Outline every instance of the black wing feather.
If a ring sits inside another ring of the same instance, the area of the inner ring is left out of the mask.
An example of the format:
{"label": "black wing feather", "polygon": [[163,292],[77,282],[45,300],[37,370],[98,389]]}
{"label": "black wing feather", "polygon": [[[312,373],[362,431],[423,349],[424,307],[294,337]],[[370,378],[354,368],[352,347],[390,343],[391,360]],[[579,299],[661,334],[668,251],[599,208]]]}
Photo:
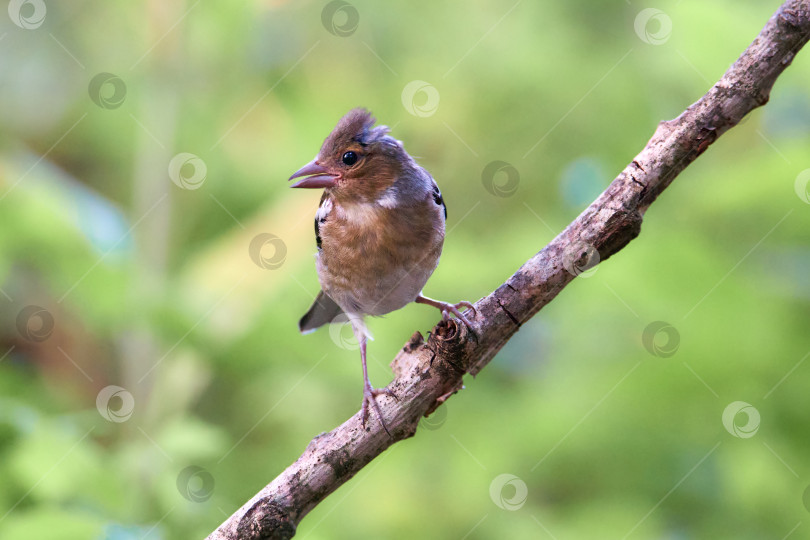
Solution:
{"label": "black wing feather", "polygon": [[322,246],[322,239],[320,235],[320,225],[324,223],[327,219],[328,213],[324,212],[320,212],[320,210],[323,206],[328,196],[324,191],[319,206],[319,211],[315,218],[314,222],[314,226],[316,239],[316,244],[318,249],[320,250]]}
{"label": "black wing feather", "polygon": [[447,208],[437,184],[434,181],[433,186],[433,198],[435,203],[442,206],[444,210],[444,216],[446,221],[447,217]]}

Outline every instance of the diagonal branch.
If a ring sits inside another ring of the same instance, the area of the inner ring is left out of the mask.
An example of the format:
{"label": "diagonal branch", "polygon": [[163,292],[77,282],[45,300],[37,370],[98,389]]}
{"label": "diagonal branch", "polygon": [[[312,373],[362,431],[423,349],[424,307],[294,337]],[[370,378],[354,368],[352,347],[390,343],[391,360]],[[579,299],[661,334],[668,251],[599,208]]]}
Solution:
{"label": "diagonal branch", "polygon": [[370,422],[365,430],[361,424],[359,412],[331,432],[316,436],[296,462],[247,502],[210,535],[208,540],[260,539],[286,539],[294,536],[298,522],[313,508],[392,444],[414,435],[420,418],[434,411],[446,399],[461,388],[464,374],[478,374],[516,331],[580,273],[617,252],[639,234],[644,213],[650,205],[684,168],[705,151],[720,135],[738,123],[749,112],[767,102],[774,82],[810,37],[810,0],[787,0],[771,18],[757,37],[708,93],[674,120],[661,122],[647,145],[609,186],[607,190],[550,243],[528,261],[499,288],[476,304],[475,334],[451,320],[438,323],[426,343],[417,331],[391,364],[395,377],[389,387],[400,398],[380,397],[381,407],[392,436],[388,436],[378,422]]}

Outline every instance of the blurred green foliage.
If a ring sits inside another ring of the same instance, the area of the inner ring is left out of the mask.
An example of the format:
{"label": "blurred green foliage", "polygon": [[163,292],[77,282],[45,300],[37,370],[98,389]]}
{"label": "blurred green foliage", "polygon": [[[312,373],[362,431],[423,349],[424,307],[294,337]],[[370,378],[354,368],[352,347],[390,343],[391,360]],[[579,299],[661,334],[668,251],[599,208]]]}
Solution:
{"label": "blurred green foliage", "polygon": [[[295,324],[318,290],[311,221],[320,195],[288,191],[286,177],[313,156],[339,117],[353,106],[368,106],[439,181],[450,211],[443,261],[424,291],[433,298],[474,300],[489,293],[573,219],[640,150],[660,120],[673,118],[708,89],[755,36],[780,2],[661,2],[672,31],[656,46],[634,31],[638,2],[431,3],[351,3],[323,25],[324,2],[150,2],[141,3],[47,2],[45,19],[28,29],[0,16],[0,538],[125,539],[202,538],[299,455],[313,436],[337,426],[361,406],[359,355],[326,329],[301,337]],[[646,215],[641,237],[587,278],[578,279],[514,337],[489,367],[410,440],[395,445],[317,508],[299,526],[299,538],[782,538],[808,518],[807,407],[810,292],[810,207],[795,191],[795,180],[810,164],[810,55],[803,51],[777,83],[769,103],[723,137],[680,176]],[[390,381],[389,361],[416,328],[426,333],[437,320],[435,310],[412,306],[371,322],[370,375],[377,386]],[[261,269],[249,257],[249,243],[258,233],[274,233],[287,247],[285,262],[277,269]],[[723,411],[734,401],[750,403],[761,415],[758,431],[750,438],[735,437],[722,424]],[[402,89],[412,80],[428,81],[441,97],[435,113],[415,117],[403,107]],[[485,188],[481,171],[495,159],[512,164],[520,175],[515,195],[498,198]],[[196,189],[180,189],[168,176],[169,162],[183,151],[204,161],[206,177]],[[664,320],[678,330],[678,350],[664,359],[642,346],[644,328]],[[54,318],[46,340],[37,339],[43,319],[19,320],[28,305],[39,306]],[[97,404],[99,392],[111,385],[124,389],[105,402]],[[92,95],[91,82],[101,72],[115,76]],[[23,23],[37,14],[34,0],[20,6]],[[492,487],[501,473],[518,479]]]}

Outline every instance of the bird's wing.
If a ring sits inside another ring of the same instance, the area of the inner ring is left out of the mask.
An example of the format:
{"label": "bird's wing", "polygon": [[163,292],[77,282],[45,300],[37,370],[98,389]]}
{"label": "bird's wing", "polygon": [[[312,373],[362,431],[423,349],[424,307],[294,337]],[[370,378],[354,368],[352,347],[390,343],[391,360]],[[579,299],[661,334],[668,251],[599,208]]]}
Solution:
{"label": "bird's wing", "polygon": [[314,226],[316,238],[316,244],[319,251],[322,247],[322,241],[320,233],[320,226],[325,223],[329,214],[332,210],[333,206],[332,200],[325,191],[321,199],[318,210],[315,215]]}
{"label": "bird's wing", "polygon": [[443,208],[445,221],[446,221],[447,217],[447,208],[439,188],[435,180],[432,180],[432,192],[433,198],[435,203]]}
{"label": "bird's wing", "polygon": [[308,333],[313,331],[323,325],[331,322],[334,318],[343,313],[342,309],[326,294],[322,291],[320,291],[313,304],[306,314],[299,320],[299,331],[302,333]]}

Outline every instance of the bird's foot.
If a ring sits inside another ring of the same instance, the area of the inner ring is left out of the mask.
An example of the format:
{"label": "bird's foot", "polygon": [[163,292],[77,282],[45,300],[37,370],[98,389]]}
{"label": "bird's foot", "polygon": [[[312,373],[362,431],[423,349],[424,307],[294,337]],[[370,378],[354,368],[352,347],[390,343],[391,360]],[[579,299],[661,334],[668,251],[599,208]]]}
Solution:
{"label": "bird's foot", "polygon": [[433,306],[441,311],[443,319],[448,319],[452,313],[454,315],[460,320],[471,330],[473,330],[472,324],[459,309],[462,308],[470,308],[475,315],[476,310],[473,304],[467,301],[463,301],[453,304],[427,298],[423,296],[417,298],[416,302]]}
{"label": "bird's foot", "polygon": [[472,324],[464,315],[460,310],[460,308],[470,308],[475,315],[476,311],[474,305],[467,301],[462,301],[455,304],[445,303],[441,302],[442,306],[440,308],[442,312],[442,317],[448,319],[451,313],[464,323],[470,329],[472,329]]}
{"label": "bird's foot", "polygon": [[391,434],[386,425],[378,403],[375,398],[379,395],[388,395],[396,399],[397,397],[394,392],[387,388],[374,388],[369,384],[364,385],[364,394],[361,412],[362,425],[365,427],[369,414],[369,404],[373,407],[378,417],[383,428],[391,438]]}

